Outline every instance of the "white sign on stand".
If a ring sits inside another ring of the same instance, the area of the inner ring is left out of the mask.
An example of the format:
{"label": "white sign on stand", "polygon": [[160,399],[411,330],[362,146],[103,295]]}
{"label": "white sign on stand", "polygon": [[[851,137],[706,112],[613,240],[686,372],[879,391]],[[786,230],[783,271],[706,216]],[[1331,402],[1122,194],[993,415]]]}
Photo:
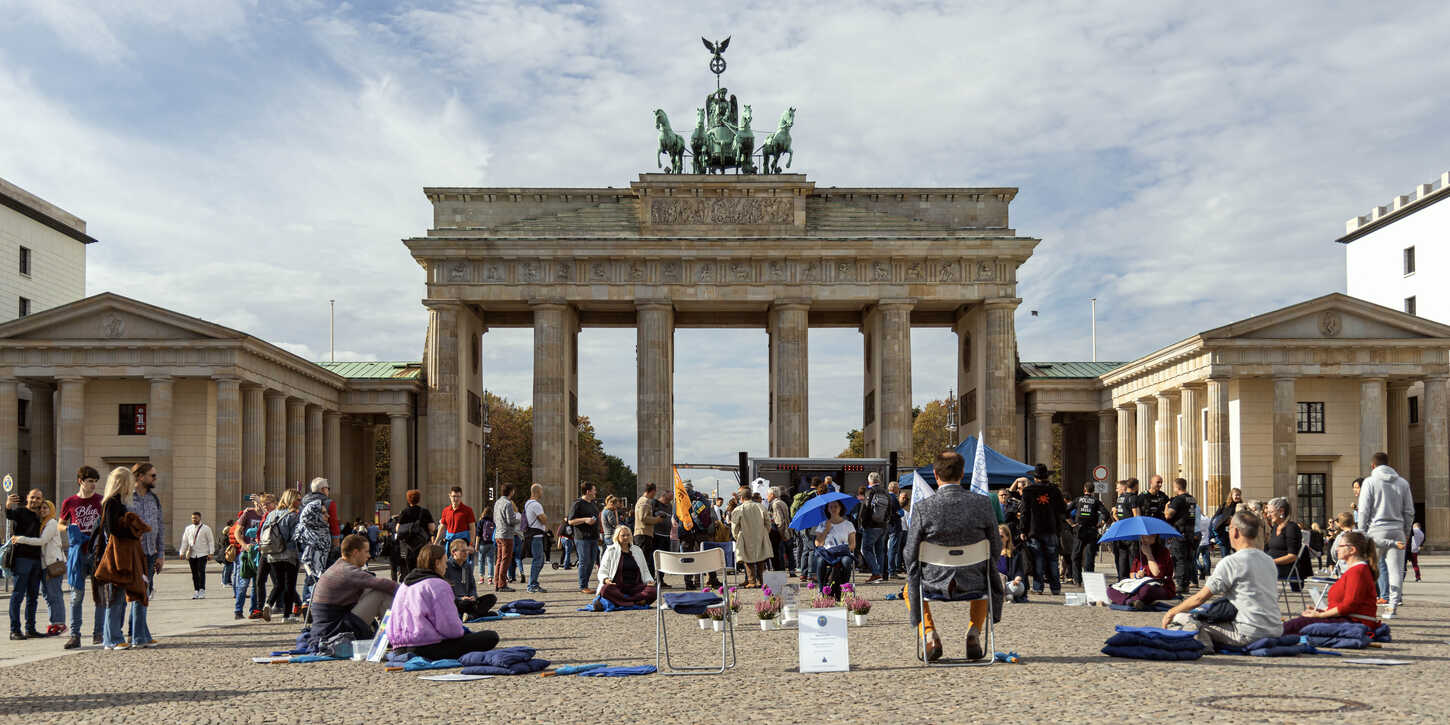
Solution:
{"label": "white sign on stand", "polygon": [[773,594],[781,599],[782,606],[797,606],[799,594],[799,584],[790,581],[788,574],[782,571],[766,571],[762,577],[764,587],[769,588]]}
{"label": "white sign on stand", "polygon": [[1111,603],[1108,598],[1106,578],[1104,574],[1092,572],[1083,572],[1082,577],[1086,596],[1088,604],[1099,604],[1107,605]]}
{"label": "white sign on stand", "polygon": [[800,610],[798,622],[799,669],[801,673],[821,672],[840,672],[849,671],[849,660],[847,610],[839,607],[822,609],[809,608]]}

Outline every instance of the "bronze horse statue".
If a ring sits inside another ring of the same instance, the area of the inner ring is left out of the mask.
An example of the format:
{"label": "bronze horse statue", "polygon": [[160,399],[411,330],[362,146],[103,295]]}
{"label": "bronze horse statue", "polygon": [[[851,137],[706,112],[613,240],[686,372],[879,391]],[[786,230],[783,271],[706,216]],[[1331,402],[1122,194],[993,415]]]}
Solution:
{"label": "bronze horse statue", "polygon": [[690,147],[692,158],[692,174],[706,174],[705,157],[705,110],[697,107],[697,123],[690,140]]}
{"label": "bronze horse statue", "polygon": [[661,109],[655,109],[655,125],[659,132],[659,144],[657,152],[657,167],[664,168],[660,159],[660,154],[668,154],[671,164],[669,168],[665,169],[665,173],[679,174],[683,172],[683,157],[685,149],[684,139],[672,130],[667,114]]}
{"label": "bronze horse statue", "polygon": [[790,132],[794,122],[796,107],[789,107],[787,111],[781,115],[778,129],[767,136],[765,143],[761,146],[763,173],[777,174],[782,173],[779,158],[783,155],[788,155],[785,168],[789,168],[793,159]]}
{"label": "bronze horse statue", "polygon": [[739,174],[755,174],[756,170],[752,158],[754,150],[754,136],[751,128],[752,110],[750,105],[743,105],[740,128],[736,130],[733,146],[733,153],[738,165]]}

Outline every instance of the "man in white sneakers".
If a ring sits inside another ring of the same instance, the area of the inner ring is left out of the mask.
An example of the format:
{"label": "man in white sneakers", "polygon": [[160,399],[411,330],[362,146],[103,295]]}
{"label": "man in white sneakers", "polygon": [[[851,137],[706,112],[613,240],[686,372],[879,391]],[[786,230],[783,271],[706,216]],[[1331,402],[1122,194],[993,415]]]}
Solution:
{"label": "man in white sneakers", "polygon": [[205,599],[206,583],[205,573],[207,562],[215,549],[215,543],[212,531],[202,520],[201,512],[192,512],[191,517],[191,524],[185,529],[178,547],[178,554],[187,560],[190,568],[194,590],[193,599]]}

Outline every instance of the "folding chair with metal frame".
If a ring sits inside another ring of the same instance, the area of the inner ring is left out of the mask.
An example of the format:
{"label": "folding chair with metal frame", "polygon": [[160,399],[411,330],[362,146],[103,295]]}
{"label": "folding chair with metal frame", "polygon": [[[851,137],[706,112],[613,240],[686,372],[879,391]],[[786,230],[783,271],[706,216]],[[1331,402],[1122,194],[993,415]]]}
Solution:
{"label": "folding chair with metal frame", "polygon": [[[988,585],[988,591],[977,597],[970,598],[932,601],[986,601],[988,605],[988,615],[985,620],[986,657],[982,660],[972,661],[966,658],[966,634],[964,634],[964,656],[961,662],[938,663],[934,666],[958,667],[967,666],[977,667],[993,665],[995,648],[995,636],[991,612],[990,577],[997,575],[991,564],[990,540],[984,539],[976,543],[964,546],[945,546],[924,542],[919,543],[917,559],[921,568],[929,564],[944,567],[963,568],[973,566],[983,566],[983,582]],[[916,640],[918,657],[925,666],[933,666],[926,656],[927,644],[924,628],[918,626]],[[917,612],[924,612],[924,594],[919,586],[911,604]]]}
{"label": "folding chair with metal frame", "polygon": [[1292,565],[1288,575],[1278,579],[1281,600],[1283,604],[1283,611],[1288,614],[1298,614],[1291,611],[1290,606],[1289,595],[1296,584],[1301,605],[1299,611],[1308,608],[1308,599],[1305,589],[1305,581],[1299,572],[1300,562],[1306,561],[1310,551],[1307,543],[1302,543],[1295,561]]}
{"label": "folding chair with metal frame", "polygon": [[[732,617],[727,614],[722,629],[721,662],[719,667],[674,665],[670,658],[667,630],[664,617],[664,611],[673,609],[665,602],[669,595],[664,595],[656,606],[656,671],[663,675],[686,675],[721,674],[736,665],[735,641]],[[683,552],[654,551],[657,575],[673,574],[682,576],[698,576],[718,572],[723,583],[721,608],[727,607],[730,583],[723,549],[713,548],[701,551]]]}

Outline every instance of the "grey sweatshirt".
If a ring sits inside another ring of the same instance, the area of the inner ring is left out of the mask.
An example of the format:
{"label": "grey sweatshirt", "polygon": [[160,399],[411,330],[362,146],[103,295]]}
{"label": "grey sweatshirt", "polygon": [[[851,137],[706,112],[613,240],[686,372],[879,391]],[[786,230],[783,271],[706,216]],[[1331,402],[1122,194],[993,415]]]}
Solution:
{"label": "grey sweatshirt", "polygon": [[1370,537],[1397,541],[1408,541],[1414,518],[1413,498],[1409,483],[1388,466],[1377,466],[1362,484],[1358,505],[1361,526]]}

